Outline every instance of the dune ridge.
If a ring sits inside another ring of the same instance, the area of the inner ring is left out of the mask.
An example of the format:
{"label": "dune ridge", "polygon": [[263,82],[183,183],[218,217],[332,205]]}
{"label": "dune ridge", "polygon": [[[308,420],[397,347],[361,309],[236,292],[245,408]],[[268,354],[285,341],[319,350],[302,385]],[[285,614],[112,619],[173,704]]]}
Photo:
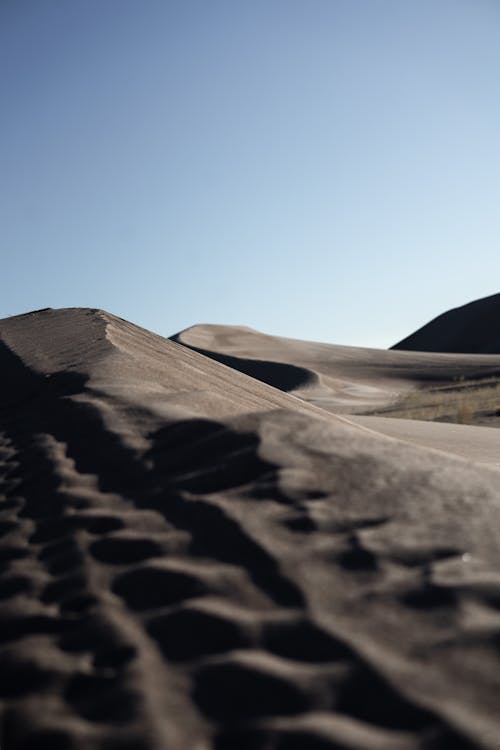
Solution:
{"label": "dune ridge", "polygon": [[[499,441],[498,394],[500,390],[500,356],[381,350],[341,346],[269,336],[250,329],[233,326],[199,325],[183,331],[172,338],[187,347],[212,358],[220,360],[240,371],[247,372],[265,381],[269,365],[309,372],[289,393],[336,416],[343,415],[350,422],[390,437],[500,467]],[[468,414],[476,426],[471,430],[461,428],[452,422],[466,419]],[[420,420],[445,419],[446,424]],[[287,391],[290,380],[285,380],[282,389]],[[279,378],[275,378],[274,384],[280,388]]]}
{"label": "dune ridge", "polygon": [[499,557],[500,475],[494,470],[376,435],[177,343],[162,338],[100,310],[48,310],[0,321],[0,369],[3,398],[0,404],[0,670],[0,745],[8,750],[72,749],[79,750],[225,750],[232,748],[259,750],[417,750],[495,748],[498,735],[500,596]]}
{"label": "dune ridge", "polygon": [[[214,359],[225,358],[226,363],[238,370],[252,374],[258,362],[261,370],[253,376],[266,382],[266,365],[280,365],[304,371],[303,380],[292,387],[291,392],[306,401],[333,413],[363,413],[368,409],[383,408],[391,404],[397,396],[417,389],[423,385],[452,383],[460,378],[469,380],[500,376],[500,356],[454,354],[449,352],[384,350],[334,345],[267,335],[254,330],[237,326],[211,325],[196,325],[173,336],[172,340]],[[273,385],[280,387],[277,377]],[[290,390],[287,384],[283,389]]]}
{"label": "dune ridge", "polygon": [[476,353],[483,354],[500,354],[500,337],[498,333],[497,323],[500,319],[500,294],[495,294],[466,304],[448,311],[438,316],[409,336],[390,347],[394,350],[411,350],[433,352]]}

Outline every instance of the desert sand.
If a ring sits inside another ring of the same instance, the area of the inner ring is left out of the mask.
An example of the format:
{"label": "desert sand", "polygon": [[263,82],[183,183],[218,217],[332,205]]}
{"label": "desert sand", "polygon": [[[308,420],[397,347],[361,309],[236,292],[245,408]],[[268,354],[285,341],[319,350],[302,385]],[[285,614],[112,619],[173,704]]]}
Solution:
{"label": "desert sand", "polygon": [[433,352],[450,352],[500,354],[500,338],[497,331],[496,324],[500,314],[500,294],[496,294],[447,311],[393,346],[392,349],[415,350]]}
{"label": "desert sand", "polygon": [[434,750],[498,749],[500,734],[500,474],[494,457],[499,433],[495,428],[419,423],[420,438],[402,421],[371,414],[427,382],[455,382],[457,377],[492,378],[500,371],[500,357],[354,349],[267,337],[247,329],[201,325],[167,340],[101,310],[43,310],[0,321],[0,675],[0,745],[3,750]]}
{"label": "desert sand", "polygon": [[352,413],[386,407],[403,394],[431,385],[456,385],[459,379],[470,381],[489,378],[500,378],[500,355],[447,353],[371,349],[319,343],[266,335],[248,328],[218,325],[198,325],[176,334],[172,339],[202,354],[293,394],[326,410],[338,413]]}

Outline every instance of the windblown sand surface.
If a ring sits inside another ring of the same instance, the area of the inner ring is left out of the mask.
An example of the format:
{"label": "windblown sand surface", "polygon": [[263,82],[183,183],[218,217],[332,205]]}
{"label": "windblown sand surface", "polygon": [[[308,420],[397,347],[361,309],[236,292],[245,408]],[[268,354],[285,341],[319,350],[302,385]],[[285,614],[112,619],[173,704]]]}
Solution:
{"label": "windblown sand surface", "polygon": [[418,445],[457,455],[472,461],[483,463],[500,468],[500,429],[470,425],[435,423],[416,420],[386,418],[382,417],[352,415],[350,421],[386,435]]}
{"label": "windblown sand surface", "polygon": [[[500,356],[451,354],[358,348],[281,338],[234,326],[198,325],[172,337],[187,347],[276,386],[325,411],[349,416],[350,421],[389,436],[500,467],[500,431],[489,427],[473,427],[398,418],[414,412],[422,418],[435,418],[440,413],[433,402],[449,399],[450,403],[448,420],[455,421],[456,408],[464,410],[470,400],[481,406],[485,395],[500,407]],[[473,421],[477,424],[500,425],[500,418],[496,415],[479,418],[477,414]]]}
{"label": "windblown sand surface", "polygon": [[[0,439],[0,685],[2,750],[403,750],[498,748],[500,733],[500,473],[497,469],[390,438],[319,408],[322,396],[301,400],[288,380],[271,386],[188,348],[100,311],[72,309],[40,312],[0,321],[1,408]],[[355,399],[368,398],[363,388],[380,388],[383,402],[392,382],[405,382],[405,352],[388,352],[389,366],[375,386],[370,372],[379,370],[377,356],[345,351],[343,365],[309,366],[306,360],[290,359],[296,368],[320,374],[313,384],[327,399],[344,398],[351,371],[366,373],[366,380],[352,378]],[[426,356],[411,366],[435,372],[447,364]],[[231,329],[232,342],[247,333]],[[468,359],[464,367],[488,366]]]}
{"label": "windblown sand surface", "polygon": [[297,396],[324,409],[337,413],[355,413],[388,406],[404,393],[414,391],[423,385],[438,385],[455,384],[459,378],[470,380],[500,377],[500,357],[482,354],[471,355],[428,352],[369,349],[311,342],[266,335],[251,329],[234,326],[210,325],[196,325],[171,338],[187,347]]}

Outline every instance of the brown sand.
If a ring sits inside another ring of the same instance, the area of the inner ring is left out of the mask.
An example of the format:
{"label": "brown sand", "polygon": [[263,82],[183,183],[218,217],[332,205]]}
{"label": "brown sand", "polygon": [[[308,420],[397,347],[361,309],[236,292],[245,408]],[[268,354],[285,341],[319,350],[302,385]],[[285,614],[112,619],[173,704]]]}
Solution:
{"label": "brown sand", "polygon": [[[234,750],[416,750],[498,748],[500,679],[500,472],[491,468],[379,435],[191,350],[98,310],[50,310],[0,321],[1,406],[0,446],[1,750]],[[360,367],[356,352],[342,372]],[[369,356],[365,371],[378,366]]]}

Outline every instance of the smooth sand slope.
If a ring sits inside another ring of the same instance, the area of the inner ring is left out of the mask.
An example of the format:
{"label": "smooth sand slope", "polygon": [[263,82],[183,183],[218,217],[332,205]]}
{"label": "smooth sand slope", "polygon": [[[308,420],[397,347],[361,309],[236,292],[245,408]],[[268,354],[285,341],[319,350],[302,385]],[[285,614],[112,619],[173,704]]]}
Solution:
{"label": "smooth sand slope", "polygon": [[401,395],[425,386],[453,384],[460,379],[472,380],[491,377],[500,377],[500,356],[494,356],[386,350],[341,346],[270,336],[248,328],[218,325],[197,325],[175,335],[172,340],[263,381],[294,394],[311,403],[336,413],[356,413],[389,406]]}
{"label": "smooth sand slope", "polygon": [[448,311],[434,319],[412,334],[396,344],[391,348],[401,350],[412,350],[432,352],[452,352],[494,354],[500,354],[500,293],[467,304]]}
{"label": "smooth sand slope", "polygon": [[[481,405],[486,398],[500,406],[500,356],[447,354],[404,351],[391,351],[341,346],[281,338],[234,326],[199,325],[177,334],[174,339],[190,348],[281,388],[312,404],[332,413],[348,415],[350,420],[386,435],[496,466],[500,465],[500,430],[475,426],[473,430],[458,425],[390,418],[394,413],[398,417],[413,414],[421,418],[435,418],[443,411],[450,422],[462,415],[470,400]],[[499,424],[498,416],[481,419],[485,424]],[[441,400],[446,403],[442,410],[434,404]],[[301,379],[291,378],[296,373],[301,373]]]}
{"label": "smooth sand slope", "polygon": [[348,419],[354,423],[395,438],[401,440],[453,454],[475,462],[482,463],[500,468],[500,429],[471,425],[443,423],[436,423],[417,420],[383,418],[385,417],[352,415]]}
{"label": "smooth sand slope", "polygon": [[240,750],[422,750],[498,748],[500,679],[500,473],[496,470],[394,440],[346,422],[273,387],[99,310],[43,311],[0,321],[0,644],[1,750]]}

